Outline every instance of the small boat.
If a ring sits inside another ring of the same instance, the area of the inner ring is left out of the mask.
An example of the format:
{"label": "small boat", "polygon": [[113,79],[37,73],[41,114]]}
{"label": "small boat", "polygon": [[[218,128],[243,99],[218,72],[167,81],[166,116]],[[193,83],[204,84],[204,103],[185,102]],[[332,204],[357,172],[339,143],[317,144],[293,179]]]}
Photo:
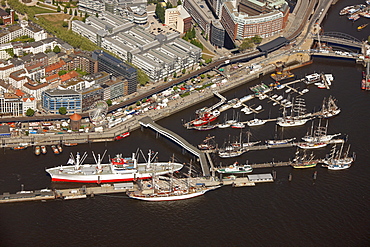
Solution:
{"label": "small boat", "polygon": [[62,146],[58,144],[57,147],[57,148],[60,154],[61,153],[63,152]]}
{"label": "small boat", "polygon": [[357,30],[360,31],[365,28],[366,28],[368,24],[366,23],[367,24],[363,24],[357,27]]}
{"label": "small boat", "polygon": [[188,128],[188,129],[192,129],[202,131],[210,130],[215,128],[219,126],[217,125],[200,125],[202,126],[197,126]]}
{"label": "small boat", "polygon": [[119,140],[129,136],[131,134],[128,132],[124,132],[126,133],[123,133],[115,137],[114,140]]}
{"label": "small boat", "polygon": [[240,128],[238,129],[242,128],[245,128],[245,124],[242,123],[242,122],[238,122],[233,124],[232,123],[231,128]]}
{"label": "small boat", "polygon": [[27,146],[25,145],[21,145],[13,147],[10,149],[15,150],[23,150],[27,148]]}
{"label": "small boat", "polygon": [[229,167],[218,169],[217,172],[223,174],[225,173],[230,174],[240,174],[249,173],[253,171],[253,168],[249,165],[238,165],[238,162],[235,162],[235,163],[229,166]]}
{"label": "small boat", "polygon": [[224,123],[225,124],[219,124],[217,125],[219,129],[220,128],[227,128],[231,126],[232,125],[228,124]]}
{"label": "small boat", "polygon": [[253,110],[258,111],[262,110],[262,105],[260,105]]}
{"label": "small boat", "polygon": [[41,150],[40,146],[36,146],[35,149],[35,155],[39,156],[41,154]]}
{"label": "small boat", "polygon": [[248,127],[249,126],[259,126],[264,124],[268,121],[264,120],[258,119],[254,119],[247,122]]}
{"label": "small boat", "polygon": [[283,95],[282,97],[281,95],[277,97],[276,100],[279,101],[283,99]]}
{"label": "small boat", "polygon": [[303,94],[307,93],[308,91],[309,93],[309,89],[304,89],[300,92]]}
{"label": "small boat", "polygon": [[51,146],[51,147],[54,154],[57,154],[55,155],[59,154],[59,152],[58,148],[54,145]]}
{"label": "small boat", "polygon": [[274,99],[278,97],[277,93],[276,95],[275,93],[274,95],[270,97],[273,99]]}
{"label": "small boat", "polygon": [[46,154],[47,152],[46,146],[42,145],[41,148],[41,152],[42,154]]}
{"label": "small boat", "polygon": [[79,144],[75,143],[64,143],[64,145],[69,147],[72,146],[76,146]]}

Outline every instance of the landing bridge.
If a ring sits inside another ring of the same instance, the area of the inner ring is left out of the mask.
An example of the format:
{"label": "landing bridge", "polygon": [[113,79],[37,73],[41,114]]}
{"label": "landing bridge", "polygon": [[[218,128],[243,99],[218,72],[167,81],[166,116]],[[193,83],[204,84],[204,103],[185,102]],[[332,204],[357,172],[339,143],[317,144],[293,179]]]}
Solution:
{"label": "landing bridge", "polygon": [[206,158],[205,154],[201,152],[201,151],[192,145],[183,138],[177,134],[161,126],[156,123],[149,117],[145,117],[141,119],[140,118],[139,122],[142,126],[147,127],[148,127],[168,138],[184,148],[185,149],[199,158],[201,167],[202,168],[203,176],[209,177],[210,175],[210,171]]}

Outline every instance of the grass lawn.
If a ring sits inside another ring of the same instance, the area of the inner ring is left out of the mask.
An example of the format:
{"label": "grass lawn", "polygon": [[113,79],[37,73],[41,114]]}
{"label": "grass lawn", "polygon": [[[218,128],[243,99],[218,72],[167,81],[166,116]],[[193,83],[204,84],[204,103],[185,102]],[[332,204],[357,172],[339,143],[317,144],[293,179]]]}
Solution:
{"label": "grass lawn", "polygon": [[31,9],[36,13],[34,14],[50,13],[56,13],[56,11],[53,11],[49,9],[42,8],[35,6],[29,6],[31,7],[27,7]]}
{"label": "grass lawn", "polygon": [[60,28],[66,30],[68,29],[62,26],[64,19],[69,20],[71,16],[63,13],[64,14],[52,15],[46,15],[38,16],[38,18],[43,19],[45,19],[50,25],[55,27],[59,29]]}

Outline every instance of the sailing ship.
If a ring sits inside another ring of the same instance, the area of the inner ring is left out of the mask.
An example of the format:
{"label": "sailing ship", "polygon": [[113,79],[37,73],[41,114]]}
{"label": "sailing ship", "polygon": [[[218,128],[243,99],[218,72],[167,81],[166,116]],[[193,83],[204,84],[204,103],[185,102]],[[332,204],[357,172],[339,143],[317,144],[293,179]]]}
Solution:
{"label": "sailing ship", "polygon": [[347,149],[347,150],[343,155],[343,151],[344,143],[342,143],[340,150],[336,150],[336,145],[334,145],[328,157],[327,157],[321,162],[324,163],[323,167],[327,167],[330,170],[340,170],[347,169],[351,166],[355,159],[355,155],[354,152],[351,157],[349,156],[350,144]]}
{"label": "sailing ship", "polygon": [[327,134],[328,125],[328,121],[326,122],[326,126],[321,126],[321,120],[320,118],[319,123],[315,130],[314,131],[313,122],[311,128],[311,132],[309,135],[308,133],[301,139],[307,142],[327,142],[331,140],[335,137],[341,135],[341,133],[334,134],[330,135]]}
{"label": "sailing ship", "polygon": [[259,143],[260,143],[260,141],[250,142],[250,138],[251,134],[248,130],[247,135],[247,142],[243,142],[243,132],[241,131],[239,136],[239,140],[232,143],[229,142],[229,145],[225,145],[224,148],[221,148],[218,153],[221,158],[228,158],[235,157],[239,156],[245,152],[247,152],[249,147],[253,146]]}
{"label": "sailing ship", "polygon": [[289,139],[271,140],[266,140],[266,144],[269,145],[278,145],[287,144],[295,140],[297,138],[287,138]]}
{"label": "sailing ship", "polygon": [[233,164],[227,167],[218,169],[217,172],[223,174],[241,174],[250,173],[254,170],[253,169],[250,165],[247,164],[243,165],[238,165],[238,162],[234,162]]}
{"label": "sailing ship", "polygon": [[46,172],[51,176],[52,181],[63,182],[101,183],[131,181],[139,179],[147,179],[152,177],[152,175],[162,175],[170,173],[172,171],[179,171],[184,165],[172,161],[166,162],[160,162],[154,161],[159,153],[155,153],[149,150],[148,157],[146,158],[140,149],[140,151],[145,160],[145,163],[139,163],[137,159],[138,155],[133,152],[132,157],[116,159],[112,160],[108,163],[102,163],[106,150],[102,156],[98,153],[97,158],[93,152],[93,155],[95,162],[94,164],[82,164],[88,156],[86,152],[81,156],[78,152],[75,158],[71,153],[70,158],[65,166],[62,165],[57,167],[46,169]]}
{"label": "sailing ship", "polygon": [[149,185],[151,189],[132,192],[128,192],[127,195],[130,198],[145,201],[157,201],[155,202],[164,201],[171,201],[188,199],[193,198],[204,195],[207,192],[219,188],[220,186],[205,187],[204,185],[190,185],[191,172],[191,168],[190,166],[189,173],[187,180],[187,183],[183,183],[183,181],[179,179],[174,179],[172,174],[169,180],[158,180],[156,176],[153,176],[152,182],[153,183]]}
{"label": "sailing ship", "polygon": [[341,110],[340,109],[336,104],[336,100],[334,97],[330,96],[329,97],[327,103],[324,98],[322,108],[320,113],[320,117],[327,118],[329,118],[335,116],[339,114]]}
{"label": "sailing ship", "polygon": [[212,150],[216,148],[216,146],[214,140],[215,136],[210,136],[206,137],[203,141],[203,143],[198,145],[198,148],[201,150]]}
{"label": "sailing ship", "polygon": [[283,117],[279,117],[277,120],[277,124],[282,127],[286,127],[299,126],[303,125],[308,121],[311,119],[304,119],[303,117],[305,114],[306,110],[305,106],[305,102],[303,98],[296,98],[296,99],[291,110],[291,115],[289,116],[286,115],[286,110],[284,107],[283,113]]}
{"label": "sailing ship", "polygon": [[299,150],[297,150],[296,155],[292,162],[291,161],[291,166],[294,168],[300,169],[305,168],[311,168],[316,166],[317,165],[317,161],[314,160],[314,156],[312,152],[310,155],[305,154],[307,153],[306,152],[302,153],[304,154],[300,156],[300,154]]}

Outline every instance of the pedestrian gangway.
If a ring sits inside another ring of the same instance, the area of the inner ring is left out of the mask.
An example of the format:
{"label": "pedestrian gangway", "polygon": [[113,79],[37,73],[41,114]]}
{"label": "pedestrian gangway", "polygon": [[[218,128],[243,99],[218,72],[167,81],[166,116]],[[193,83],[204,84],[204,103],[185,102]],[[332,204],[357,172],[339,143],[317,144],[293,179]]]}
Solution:
{"label": "pedestrian gangway", "polygon": [[141,119],[140,118],[139,122],[142,126],[147,127],[148,127],[168,138],[184,148],[185,149],[199,158],[201,167],[202,168],[203,176],[207,176],[206,177],[210,176],[210,171],[206,158],[205,154],[203,153],[198,149],[192,145],[183,138],[174,132],[163,127],[154,122],[150,117],[145,117]]}

